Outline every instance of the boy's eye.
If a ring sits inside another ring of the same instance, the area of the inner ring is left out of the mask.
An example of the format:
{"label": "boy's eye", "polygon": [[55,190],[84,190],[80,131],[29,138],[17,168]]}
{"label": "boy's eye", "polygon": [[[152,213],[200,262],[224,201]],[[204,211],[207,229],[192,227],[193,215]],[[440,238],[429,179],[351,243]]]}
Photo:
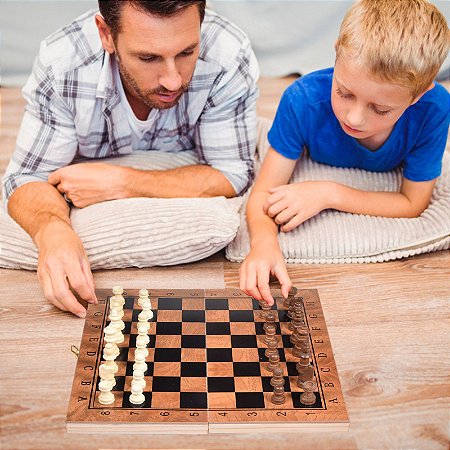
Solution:
{"label": "boy's eye", "polygon": [[378,109],[374,107],[373,109],[375,113],[382,116],[386,115],[390,113],[390,110],[378,110]]}
{"label": "boy's eye", "polygon": [[342,92],[340,88],[338,88],[337,87],[336,92],[340,97],[347,99],[347,98],[351,98],[352,96],[352,94],[347,94],[343,92]]}

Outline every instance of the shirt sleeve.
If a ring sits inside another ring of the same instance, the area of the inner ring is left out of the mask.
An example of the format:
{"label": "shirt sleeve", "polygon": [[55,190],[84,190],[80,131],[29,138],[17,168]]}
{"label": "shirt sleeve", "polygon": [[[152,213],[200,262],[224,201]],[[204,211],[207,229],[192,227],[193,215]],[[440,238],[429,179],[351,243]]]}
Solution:
{"label": "shirt sleeve", "polygon": [[403,176],[409,180],[418,182],[423,181],[430,181],[440,176],[442,171],[442,161],[446,146],[448,134],[450,118],[450,95],[445,91],[441,103],[430,109],[426,117],[422,117],[423,128],[414,148],[406,157],[403,164]]}
{"label": "shirt sleeve", "polygon": [[46,45],[44,40],[34,64],[32,73],[22,91],[27,103],[18,136],[15,150],[3,178],[3,198],[8,199],[16,188],[26,183],[34,181],[47,181],[48,175],[55,170],[71,163],[77,151],[77,140],[72,112],[57,90],[56,82],[51,65],[46,63]]}
{"label": "shirt sleeve", "polygon": [[254,158],[256,146],[257,127],[256,108],[256,102],[258,91],[256,83],[259,75],[258,63],[247,39],[243,44],[234,64],[229,70],[224,70],[211,92],[205,107],[197,122],[195,138],[197,150],[201,161],[222,172],[229,181],[238,195],[242,195],[249,187],[254,177]]}
{"label": "shirt sleeve", "polygon": [[302,128],[301,124],[306,125],[302,122],[307,119],[307,114],[301,117],[302,112],[307,110],[306,100],[299,87],[295,83],[287,88],[282,97],[272,126],[268,134],[268,138],[271,145],[275,150],[287,158],[295,160],[299,158],[303,150],[305,144],[305,140],[302,134]]}

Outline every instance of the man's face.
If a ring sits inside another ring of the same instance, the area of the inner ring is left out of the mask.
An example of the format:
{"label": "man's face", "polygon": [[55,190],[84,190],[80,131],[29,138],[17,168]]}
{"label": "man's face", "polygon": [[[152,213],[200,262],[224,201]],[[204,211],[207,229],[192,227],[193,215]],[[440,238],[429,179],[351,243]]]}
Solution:
{"label": "man's face", "polygon": [[175,16],[162,18],[149,15],[136,9],[128,3],[122,8],[120,23],[120,30],[114,41],[115,53],[123,83],[128,96],[132,96],[134,101],[140,101],[150,108],[167,109],[176,105],[181,95],[187,88],[192,77],[199,52],[200,42],[200,18],[198,8],[194,5],[183,10]]}

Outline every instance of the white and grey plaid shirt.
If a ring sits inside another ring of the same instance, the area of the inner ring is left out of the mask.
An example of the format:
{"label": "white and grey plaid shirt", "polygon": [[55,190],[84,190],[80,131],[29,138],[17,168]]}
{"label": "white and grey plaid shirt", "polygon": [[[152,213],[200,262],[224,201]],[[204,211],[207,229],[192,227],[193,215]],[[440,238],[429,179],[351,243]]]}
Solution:
{"label": "white and grey plaid shirt", "polygon": [[[94,19],[96,11],[89,11],[42,42],[32,73],[23,90],[27,104],[14,153],[3,178],[3,198],[8,198],[17,187],[31,181],[46,181],[49,174],[57,169],[83,159],[96,159],[132,152],[130,126],[113,77],[110,55],[103,50]],[[228,179],[238,194],[245,192],[253,179],[253,161],[256,142],[256,107],[258,66],[248,39],[242,31],[222,17],[208,10],[202,25],[200,54],[190,85],[175,107],[158,111],[158,116],[144,137],[146,150],[177,152],[196,149],[200,162],[220,170]]]}

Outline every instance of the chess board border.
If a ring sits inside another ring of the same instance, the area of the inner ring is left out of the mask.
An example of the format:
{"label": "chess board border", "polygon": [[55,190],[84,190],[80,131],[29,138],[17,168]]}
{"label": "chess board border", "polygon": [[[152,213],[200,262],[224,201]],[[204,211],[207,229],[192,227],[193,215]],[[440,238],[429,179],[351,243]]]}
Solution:
{"label": "chess board border", "polygon": [[[315,368],[319,394],[322,402],[323,408],[290,409],[279,405],[262,409],[239,409],[233,408],[187,409],[127,408],[100,405],[95,400],[98,369],[100,364],[103,345],[103,331],[107,321],[108,300],[111,295],[110,290],[101,289],[97,291],[98,305],[89,305],[82,338],[67,416],[67,428],[68,432],[143,433],[230,433],[262,430],[266,431],[275,430],[348,430],[349,424],[348,417],[324,317],[317,290],[298,290],[296,297],[303,297],[306,321],[309,328],[313,363]],[[208,290],[177,290],[149,289],[149,297],[203,298],[250,298],[237,289]],[[124,290],[123,297],[137,297],[139,290]],[[278,291],[273,291],[274,296],[279,301],[282,294]]]}

